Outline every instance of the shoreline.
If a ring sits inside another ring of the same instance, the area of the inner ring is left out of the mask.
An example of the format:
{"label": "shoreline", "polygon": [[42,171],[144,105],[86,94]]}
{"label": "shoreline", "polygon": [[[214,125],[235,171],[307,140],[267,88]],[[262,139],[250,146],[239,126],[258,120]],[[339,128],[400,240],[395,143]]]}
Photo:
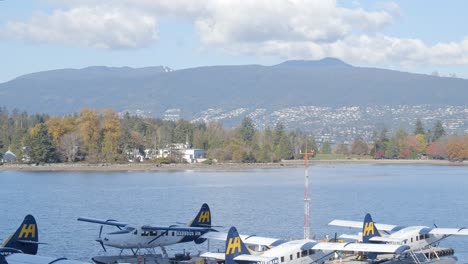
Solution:
{"label": "shoreline", "polygon": [[[276,163],[219,163],[210,165],[198,163],[192,164],[171,164],[139,163],[117,164],[108,164],[104,163],[100,164],[78,163],[69,164],[63,163],[54,163],[42,165],[14,164],[4,164],[0,166],[0,171],[91,171],[107,171],[111,172],[138,171],[164,171],[187,170],[200,170],[231,171],[257,169],[271,169],[304,167],[304,160],[295,160],[291,161],[284,161]],[[326,164],[327,165],[417,165],[457,166],[468,166],[468,162],[452,162],[444,160],[385,160],[363,159],[347,159],[343,160],[310,160],[309,163],[310,166]]]}

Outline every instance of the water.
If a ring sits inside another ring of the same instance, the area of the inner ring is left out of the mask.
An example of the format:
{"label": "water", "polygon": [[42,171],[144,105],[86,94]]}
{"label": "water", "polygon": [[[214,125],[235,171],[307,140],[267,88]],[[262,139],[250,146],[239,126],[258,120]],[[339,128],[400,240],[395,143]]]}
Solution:
{"label": "water", "polygon": [[[104,254],[98,243],[94,242],[99,230],[99,225],[75,221],[80,215],[106,219],[111,218],[126,222],[145,224],[169,225],[178,222],[189,222],[198,211],[202,203],[207,202],[212,209],[213,224],[225,226],[224,231],[234,224],[242,233],[283,238],[301,238],[303,234],[303,168],[230,171],[107,172],[36,172],[0,171],[0,239],[4,239],[13,232],[26,214],[33,214],[38,221],[40,239],[49,245],[41,245],[39,251],[40,255],[65,256],[69,258],[86,260],[95,255]],[[317,238],[323,238],[326,233],[333,237],[335,232],[350,233],[359,231],[326,226],[333,219],[362,220],[366,212],[370,212],[376,222],[403,225],[421,225],[445,227],[468,227],[468,206],[466,193],[468,189],[468,166],[372,165],[317,165],[310,167],[311,231]],[[460,263],[468,263],[468,237],[449,237],[441,245],[455,248]],[[206,250],[207,246],[190,243],[183,246],[171,247],[172,253],[186,247],[193,252]],[[119,253],[114,249],[108,248],[109,253]],[[216,250],[219,244],[212,244],[212,250]],[[103,231],[115,231],[111,226]]]}

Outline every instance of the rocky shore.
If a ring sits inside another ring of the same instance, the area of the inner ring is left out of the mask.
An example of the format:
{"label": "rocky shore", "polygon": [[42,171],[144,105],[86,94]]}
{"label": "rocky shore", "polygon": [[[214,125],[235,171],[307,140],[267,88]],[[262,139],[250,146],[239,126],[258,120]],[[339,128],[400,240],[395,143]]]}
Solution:
{"label": "rocky shore", "polygon": [[[210,165],[198,163],[192,164],[166,164],[144,163],[111,164],[103,163],[99,164],[81,163],[56,163],[40,165],[28,164],[4,164],[0,166],[0,171],[16,170],[29,171],[159,171],[182,170],[226,170],[230,171],[237,170],[260,169],[304,167],[304,160],[295,160],[293,161],[284,161],[276,163],[218,163]],[[392,164],[425,165],[458,166],[467,166],[468,162],[453,162],[442,160],[385,160],[363,159],[345,159],[343,160],[312,160],[308,162],[312,166],[316,164],[331,164],[335,165],[346,164]]]}

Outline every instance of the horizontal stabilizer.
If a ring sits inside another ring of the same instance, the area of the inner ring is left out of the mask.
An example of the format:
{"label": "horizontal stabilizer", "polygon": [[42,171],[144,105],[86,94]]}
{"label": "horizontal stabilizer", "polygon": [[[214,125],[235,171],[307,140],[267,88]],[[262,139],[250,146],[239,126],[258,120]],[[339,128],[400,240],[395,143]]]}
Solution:
{"label": "horizontal stabilizer", "polygon": [[429,232],[430,234],[439,235],[468,235],[468,229],[466,228],[434,228]]}
{"label": "horizontal stabilizer", "polygon": [[348,239],[357,241],[361,241],[362,239],[362,235],[355,235],[347,234],[343,234],[339,236],[339,238],[344,239]]}
{"label": "horizontal stabilizer", "polygon": [[28,244],[39,244],[37,245],[42,244],[46,244],[48,243],[37,242],[39,241],[27,240],[18,240],[16,241],[21,243]]}
{"label": "horizontal stabilizer", "polygon": [[[337,220],[333,220],[327,225],[337,226],[354,228],[361,229],[363,228],[363,222],[361,221],[338,220]],[[402,227],[395,225],[381,224],[375,223],[375,225],[379,230],[388,231],[393,231]]]}
{"label": "horizontal stabilizer", "polygon": [[314,250],[335,251],[357,251],[364,252],[381,253],[402,254],[405,250],[409,249],[409,246],[405,245],[380,244],[358,243],[333,243],[321,242],[313,247]]}
{"label": "horizontal stabilizer", "polygon": [[100,224],[114,226],[120,227],[124,227],[128,225],[128,223],[119,222],[115,220],[110,219],[108,220],[99,219],[84,217],[80,217],[76,220],[87,222]]}

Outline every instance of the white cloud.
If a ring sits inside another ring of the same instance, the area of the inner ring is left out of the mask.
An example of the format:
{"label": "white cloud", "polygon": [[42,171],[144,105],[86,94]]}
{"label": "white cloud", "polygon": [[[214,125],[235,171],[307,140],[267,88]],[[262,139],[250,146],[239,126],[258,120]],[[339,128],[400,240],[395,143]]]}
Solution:
{"label": "white cloud", "polygon": [[57,43],[75,46],[82,46],[98,48],[137,48],[147,45],[157,38],[156,23],[155,17],[120,9],[98,6],[94,7],[77,7],[66,11],[56,10],[50,15],[43,13],[35,13],[29,22],[8,22],[2,33],[3,37],[7,37],[43,43]]}
{"label": "white cloud", "polygon": [[318,59],[326,56],[337,57],[351,63],[389,65],[443,65],[468,64],[468,37],[459,42],[441,43],[431,46],[418,39],[402,38],[388,36],[382,33],[400,16],[400,8],[395,2],[386,2],[378,4],[375,11],[366,10],[358,6],[352,7],[341,7],[333,0],[261,0],[249,1],[227,0],[206,0],[202,1],[184,0],[43,0],[66,11],[57,10],[50,14],[35,14],[29,22],[9,22],[4,31],[11,37],[34,41],[105,48],[136,48],[151,45],[157,38],[157,20],[169,19],[178,19],[192,22],[199,36],[202,49],[211,51],[215,49],[237,55],[273,56],[288,59],[296,58],[307,59]]}

